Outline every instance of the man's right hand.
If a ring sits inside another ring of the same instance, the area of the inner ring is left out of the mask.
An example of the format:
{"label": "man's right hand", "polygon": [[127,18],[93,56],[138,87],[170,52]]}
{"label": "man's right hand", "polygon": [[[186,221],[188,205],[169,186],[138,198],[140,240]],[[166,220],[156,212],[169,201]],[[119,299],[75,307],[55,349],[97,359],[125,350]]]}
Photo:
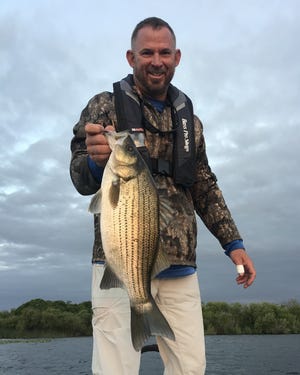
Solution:
{"label": "man's right hand", "polygon": [[[87,152],[91,159],[99,166],[104,167],[106,164],[111,152],[111,150],[104,134],[104,127],[100,124],[86,123],[85,127],[86,137],[86,142]],[[113,126],[110,125],[105,127],[105,131],[113,131],[115,130]]]}

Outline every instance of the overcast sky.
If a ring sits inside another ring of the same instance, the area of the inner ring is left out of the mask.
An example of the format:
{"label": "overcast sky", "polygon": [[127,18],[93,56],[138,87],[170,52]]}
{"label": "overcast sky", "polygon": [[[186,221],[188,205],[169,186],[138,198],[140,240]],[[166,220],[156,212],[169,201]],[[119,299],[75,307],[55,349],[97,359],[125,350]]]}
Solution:
{"label": "overcast sky", "polygon": [[90,283],[93,225],[93,217],[87,210],[90,199],[77,193],[69,178],[70,144],[72,130],[88,100],[97,93],[112,89],[112,83],[131,73],[125,57],[132,30],[139,21],[149,16],[163,17],[174,29],[183,57],[172,82],[187,93],[193,101],[196,113],[204,123],[208,157],[249,253],[254,260],[258,273],[257,280],[251,288],[244,290],[235,284],[235,269],[216,240],[199,221],[197,260],[203,301],[250,302],[266,301],[280,303],[294,298],[300,300],[300,246],[297,238],[300,222],[299,136],[300,132],[300,2],[296,0],[226,0],[154,1],[50,0],[2,0],[0,8],[0,221],[0,310],[15,308],[33,298],[82,302],[90,299]]}

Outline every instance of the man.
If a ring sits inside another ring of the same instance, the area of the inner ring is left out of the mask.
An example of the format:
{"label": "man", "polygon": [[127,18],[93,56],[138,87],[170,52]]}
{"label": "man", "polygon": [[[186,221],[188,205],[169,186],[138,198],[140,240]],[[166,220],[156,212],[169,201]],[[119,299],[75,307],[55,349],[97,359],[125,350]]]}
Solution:
{"label": "man", "polygon": [[[156,302],[175,334],[176,340],[172,341],[163,337],[156,337],[167,375],[205,374],[205,358],[204,335],[201,302],[196,267],[196,224],[195,211],[219,242],[234,264],[244,266],[245,272],[235,280],[246,288],[252,284],[255,278],[255,268],[244,248],[243,242],[227,207],[207,160],[202,125],[198,117],[194,116],[190,100],[170,83],[181,58],[181,52],[176,47],[176,39],[172,28],[164,21],[153,16],[140,22],[132,33],[131,48],[125,56],[134,73],[119,83],[119,91],[101,93],[91,99],[74,128],[72,143],[71,177],[76,188],[83,195],[93,194],[99,189],[104,168],[111,151],[102,130],[122,130],[127,127],[134,131],[130,123],[135,122],[137,128],[144,128],[147,155],[160,196],[168,199],[175,215],[168,227],[160,230],[165,251],[172,267],[160,273],[152,282],[151,290]],[[132,347],[130,331],[130,313],[128,299],[125,291],[121,289],[103,290],[99,288],[105,260],[100,237],[99,216],[95,215],[95,238],[93,256],[92,306],[93,310],[93,374],[119,374],[138,375],[140,356]],[[122,123],[119,119],[122,105]]]}

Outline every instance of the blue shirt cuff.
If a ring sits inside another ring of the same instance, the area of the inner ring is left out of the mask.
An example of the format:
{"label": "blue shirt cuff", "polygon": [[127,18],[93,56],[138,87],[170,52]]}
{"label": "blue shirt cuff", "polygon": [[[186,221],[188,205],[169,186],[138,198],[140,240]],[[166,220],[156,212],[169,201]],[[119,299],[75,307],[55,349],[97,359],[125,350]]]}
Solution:
{"label": "blue shirt cuff", "polygon": [[245,250],[244,244],[242,239],[238,239],[233,241],[223,246],[224,251],[225,249],[225,253],[228,257],[232,251],[238,249],[243,249]]}
{"label": "blue shirt cuff", "polygon": [[103,175],[104,169],[105,168],[98,166],[88,155],[87,162],[88,162],[88,166],[93,176],[98,183],[101,183]]}

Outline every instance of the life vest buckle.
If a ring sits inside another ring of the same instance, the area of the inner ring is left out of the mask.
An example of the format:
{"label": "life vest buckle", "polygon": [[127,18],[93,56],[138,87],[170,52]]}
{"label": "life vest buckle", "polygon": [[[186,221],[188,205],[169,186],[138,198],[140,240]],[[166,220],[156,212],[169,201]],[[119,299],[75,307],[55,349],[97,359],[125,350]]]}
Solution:
{"label": "life vest buckle", "polygon": [[152,172],[154,174],[159,174],[167,176],[172,176],[173,173],[172,164],[170,161],[160,158],[151,158]]}

